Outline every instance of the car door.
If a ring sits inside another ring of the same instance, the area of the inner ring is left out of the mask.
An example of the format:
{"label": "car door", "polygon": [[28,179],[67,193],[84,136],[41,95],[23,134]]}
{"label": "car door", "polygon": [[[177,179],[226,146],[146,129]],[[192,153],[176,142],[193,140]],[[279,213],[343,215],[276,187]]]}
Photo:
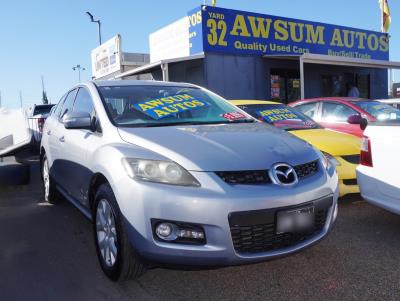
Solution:
{"label": "car door", "polygon": [[359,114],[356,110],[345,104],[338,102],[331,101],[333,102],[321,102],[321,116],[319,122],[324,127],[345,133],[352,134],[357,136],[362,135],[362,131],[359,124],[349,124],[347,121],[350,116]]}
{"label": "car door", "polygon": [[[90,167],[90,159],[87,155],[87,149],[92,140],[99,135],[99,133],[84,129],[64,129],[63,134],[63,146],[61,149],[63,159],[66,163],[63,170],[64,176],[63,184],[66,192],[76,200],[87,206],[87,192],[92,174]],[[81,112],[90,114],[95,119],[95,112],[92,98],[89,91],[85,87],[80,87],[77,93],[72,112]]]}
{"label": "car door", "polygon": [[65,164],[61,156],[61,152],[63,145],[63,133],[65,130],[64,126],[62,122],[62,118],[68,111],[72,109],[76,94],[77,89],[73,89],[67,93],[64,99],[59,104],[54,112],[52,116],[48,121],[49,123],[46,127],[46,132],[43,134],[47,136],[49,147],[49,151],[47,155],[49,160],[50,166],[50,172],[52,177],[58,184],[62,186],[64,176],[63,175],[63,168]]}

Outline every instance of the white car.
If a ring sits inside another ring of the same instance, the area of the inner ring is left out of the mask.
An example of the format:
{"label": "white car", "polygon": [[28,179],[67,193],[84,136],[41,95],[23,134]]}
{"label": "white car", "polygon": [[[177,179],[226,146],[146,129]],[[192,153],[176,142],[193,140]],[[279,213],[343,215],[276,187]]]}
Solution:
{"label": "white car", "polygon": [[360,164],[357,169],[357,177],[362,197],[369,202],[397,214],[400,214],[400,178],[399,174],[400,160],[400,119],[372,123],[365,129],[361,149]]}
{"label": "white car", "polygon": [[29,128],[28,120],[24,113],[21,109],[10,109],[0,108],[0,157],[4,157],[13,155],[28,147],[31,142],[32,134]]}
{"label": "white car", "polygon": [[400,109],[400,98],[390,98],[392,99],[387,99],[377,100],[380,102],[393,106],[395,108]]}

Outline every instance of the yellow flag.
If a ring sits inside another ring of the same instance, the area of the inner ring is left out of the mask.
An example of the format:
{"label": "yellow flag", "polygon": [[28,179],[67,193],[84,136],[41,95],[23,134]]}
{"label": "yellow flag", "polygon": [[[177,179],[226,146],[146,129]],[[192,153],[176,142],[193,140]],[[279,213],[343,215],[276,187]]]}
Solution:
{"label": "yellow flag", "polygon": [[212,0],[212,6],[216,6],[217,4],[217,0]]}
{"label": "yellow flag", "polygon": [[382,28],[382,32],[386,32],[386,34],[389,30],[389,29],[391,22],[391,16],[390,9],[388,4],[388,0],[379,0],[380,8],[381,8],[382,20],[382,25],[381,23]]}

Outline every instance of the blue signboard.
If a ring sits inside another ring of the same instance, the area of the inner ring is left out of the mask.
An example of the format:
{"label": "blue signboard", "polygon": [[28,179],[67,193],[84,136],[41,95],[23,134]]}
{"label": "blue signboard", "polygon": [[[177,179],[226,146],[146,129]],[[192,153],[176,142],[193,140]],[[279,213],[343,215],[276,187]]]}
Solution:
{"label": "blue signboard", "polygon": [[[384,33],[363,30],[346,27],[267,15],[220,8],[208,6],[192,11],[189,17],[195,14],[196,24],[190,27],[190,34],[191,54],[202,52],[218,52],[247,55],[300,55],[304,53],[309,53],[365,59],[389,60],[389,48],[388,35]],[[198,20],[200,11],[202,28],[200,30]],[[202,37],[202,45],[198,38]]]}
{"label": "blue signboard", "polygon": [[199,7],[197,8],[192,10],[188,12],[187,17],[188,15],[189,25],[189,41],[190,53],[191,55],[200,53],[204,51],[203,44],[202,21],[202,9],[203,8]]}

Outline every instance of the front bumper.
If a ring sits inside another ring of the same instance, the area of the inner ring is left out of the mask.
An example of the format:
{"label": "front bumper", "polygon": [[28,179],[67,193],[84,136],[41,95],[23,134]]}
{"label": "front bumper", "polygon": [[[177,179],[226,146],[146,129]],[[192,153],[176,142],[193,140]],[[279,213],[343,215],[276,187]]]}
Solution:
{"label": "front bumper", "polygon": [[[125,218],[125,224],[131,244],[139,255],[147,261],[171,265],[202,266],[217,266],[241,264],[261,261],[288,254],[298,251],[315,243],[327,235],[334,222],[334,212],[337,205],[338,191],[338,180],[335,172],[329,175],[320,170],[317,174],[304,179],[296,187],[284,188],[273,184],[260,186],[250,185],[228,185],[213,173],[205,172],[191,172],[202,184],[201,188],[180,187],[151,183],[141,183],[128,179],[121,179],[113,188],[122,212]],[[312,203],[317,203],[327,198],[332,202],[327,206],[325,218],[320,228],[311,235],[293,244],[285,245],[270,250],[250,253],[240,252],[234,245],[231,229],[230,219],[231,213],[244,212],[259,212],[267,209],[272,211],[275,218],[277,210],[288,209]],[[163,242],[154,239],[151,223],[152,219],[183,222],[200,225],[204,230],[208,242],[204,245],[194,245]]]}
{"label": "front bumper", "polygon": [[360,165],[357,169],[357,177],[360,184],[361,195],[365,200],[374,205],[382,208],[396,214],[400,214],[400,186],[391,185],[381,179],[379,174],[377,174],[375,169],[370,167]]}
{"label": "front bumper", "polygon": [[339,161],[340,165],[336,167],[339,179],[339,196],[342,197],[348,194],[350,194],[359,193],[360,191],[359,187],[357,183],[356,172],[357,164],[353,164],[346,161],[340,157],[335,157],[335,159]]}

